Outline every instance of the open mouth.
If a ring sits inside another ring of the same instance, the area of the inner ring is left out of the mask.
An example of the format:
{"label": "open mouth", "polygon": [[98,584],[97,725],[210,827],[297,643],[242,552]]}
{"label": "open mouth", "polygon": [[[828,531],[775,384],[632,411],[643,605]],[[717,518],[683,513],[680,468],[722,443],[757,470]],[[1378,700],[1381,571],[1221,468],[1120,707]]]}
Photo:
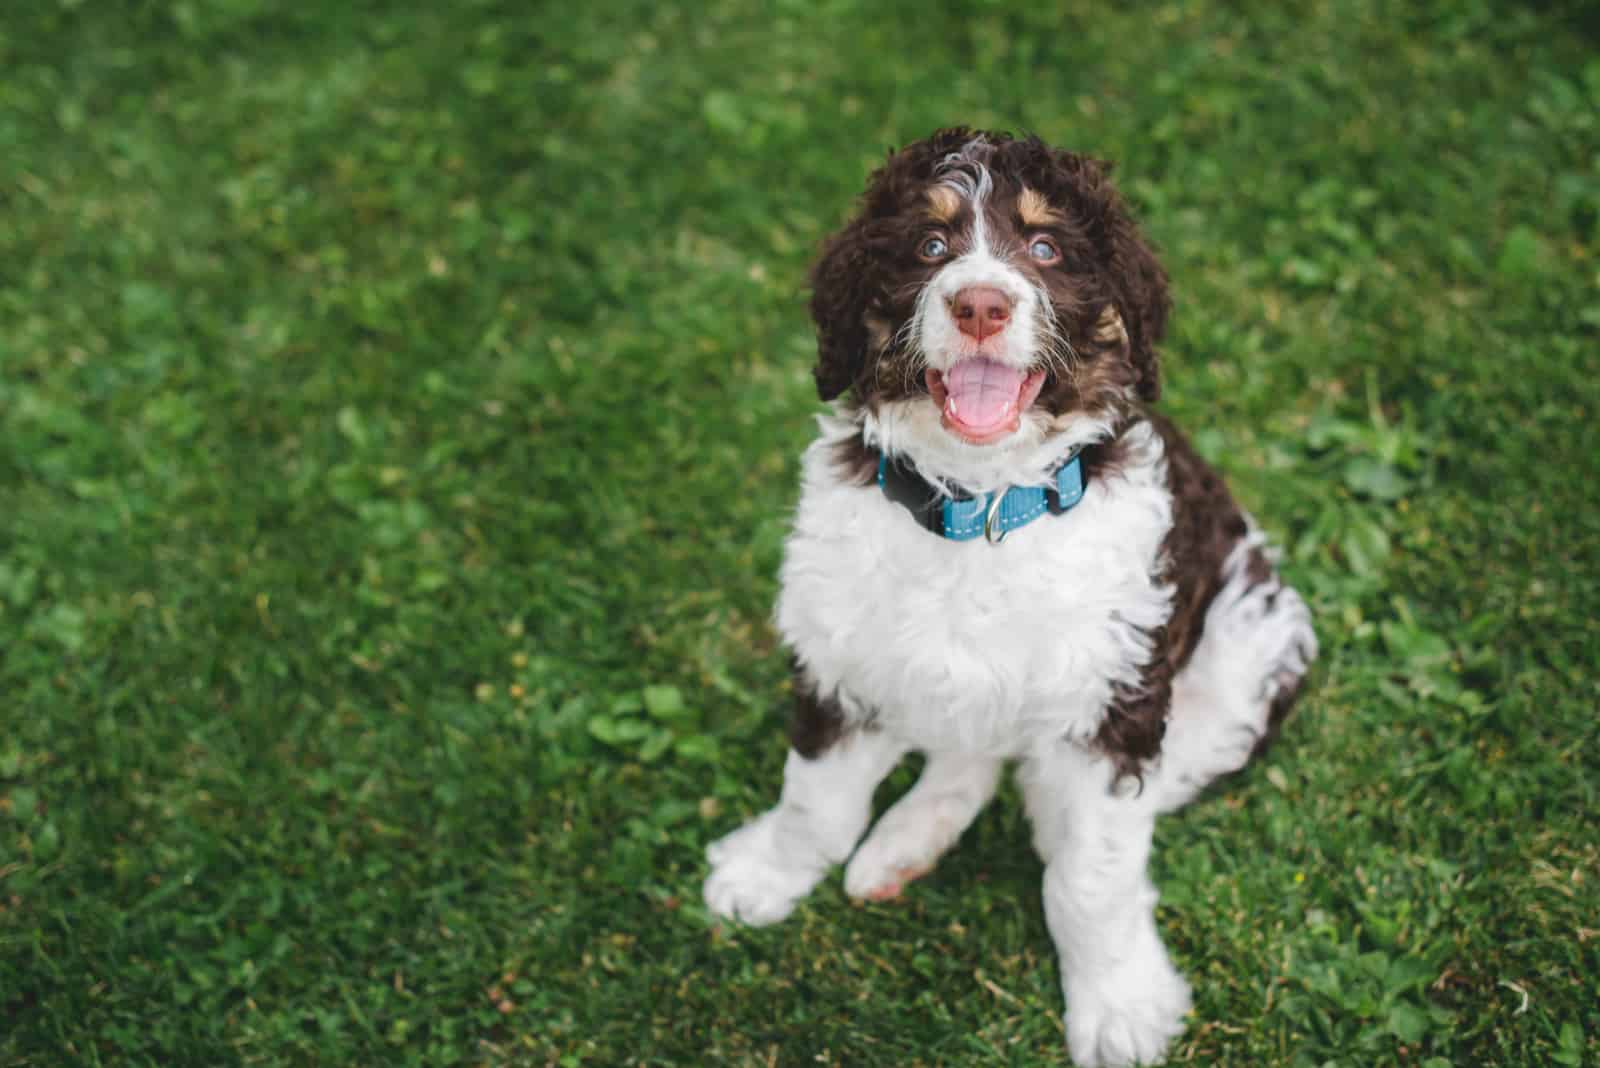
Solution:
{"label": "open mouth", "polygon": [[970,444],[987,445],[1000,440],[1019,429],[1022,414],[1035,401],[1044,383],[1045,371],[1028,373],[986,357],[978,356],[960,360],[944,372],[929,369],[924,376],[933,400],[940,408],[943,427]]}

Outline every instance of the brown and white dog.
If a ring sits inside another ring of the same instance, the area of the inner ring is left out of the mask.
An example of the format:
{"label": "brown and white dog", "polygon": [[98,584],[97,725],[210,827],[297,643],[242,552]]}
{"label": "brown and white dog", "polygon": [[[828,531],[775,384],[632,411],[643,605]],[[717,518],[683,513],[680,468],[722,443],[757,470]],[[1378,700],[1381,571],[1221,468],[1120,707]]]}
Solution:
{"label": "brown and white dog", "polygon": [[[1156,1062],[1183,1028],[1191,997],[1162,944],[1152,915],[1157,893],[1145,875],[1154,821],[1261,750],[1292,703],[1317,647],[1305,601],[1279,579],[1261,533],[1173,425],[1150,408],[1159,391],[1157,351],[1168,310],[1166,277],[1098,161],[1006,135],[951,128],[896,153],[872,177],[858,216],[829,241],[812,277],[819,350],[815,378],[823,400],[841,399],[804,456],[802,492],[782,568],[776,623],[794,656],[797,703],[778,805],[710,847],[705,899],[712,913],[757,925],[779,921],[839,862],[852,897],[884,900],[930,869],[992,795],[1005,762],[1014,760],[1044,870],[1044,911],[1061,960],[1069,1051],[1080,1066]],[[865,836],[875,786],[913,749],[928,755],[919,781]]]}

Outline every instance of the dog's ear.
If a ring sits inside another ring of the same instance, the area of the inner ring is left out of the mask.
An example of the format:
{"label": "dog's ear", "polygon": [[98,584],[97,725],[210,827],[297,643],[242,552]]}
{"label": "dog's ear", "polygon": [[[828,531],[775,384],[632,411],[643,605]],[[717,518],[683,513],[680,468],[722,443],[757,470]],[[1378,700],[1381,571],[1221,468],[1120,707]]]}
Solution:
{"label": "dog's ear", "polygon": [[811,273],[812,295],[809,308],[817,329],[818,357],[813,373],[820,399],[829,402],[845,392],[863,374],[868,337],[865,319],[877,285],[868,239],[869,220],[863,216],[855,219],[828,240]]}
{"label": "dog's ear", "polygon": [[952,127],[889,154],[884,164],[871,175],[854,219],[826,241],[812,272],[810,310],[818,333],[818,361],[813,372],[821,400],[831,401],[862,379],[867,367],[871,334],[866,319],[885,298],[885,257],[891,255],[897,232],[894,220],[925,189],[945,159],[979,136],[967,127]]}
{"label": "dog's ear", "polygon": [[1164,334],[1170,306],[1167,277],[1149,243],[1144,238],[1110,179],[1112,164],[1067,152],[1054,152],[1055,180],[1073,196],[1086,221],[1100,257],[1106,294],[1118,312],[1128,336],[1130,360],[1136,376],[1135,387],[1141,400],[1156,401],[1160,391],[1159,358],[1156,347]]}
{"label": "dog's ear", "polygon": [[1109,248],[1109,283],[1129,334],[1131,359],[1138,375],[1137,390],[1143,400],[1153,403],[1160,395],[1159,356],[1156,347],[1164,335],[1170,306],[1167,275],[1116,193],[1112,190],[1106,225]]}

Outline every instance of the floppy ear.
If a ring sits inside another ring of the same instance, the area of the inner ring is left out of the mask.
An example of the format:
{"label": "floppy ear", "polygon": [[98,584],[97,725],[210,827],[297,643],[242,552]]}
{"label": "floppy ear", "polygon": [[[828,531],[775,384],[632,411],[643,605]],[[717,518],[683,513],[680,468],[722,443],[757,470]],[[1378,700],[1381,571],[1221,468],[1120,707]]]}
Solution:
{"label": "floppy ear", "polygon": [[925,139],[889,153],[885,163],[870,176],[858,216],[827,241],[811,273],[812,295],[810,309],[818,333],[818,361],[814,371],[819,395],[823,401],[832,401],[864,376],[871,337],[866,320],[874,305],[884,298],[885,279],[882,258],[890,253],[896,238],[895,217],[935,175],[944,158],[979,136],[966,126],[941,129]]}
{"label": "floppy ear", "polygon": [[1136,386],[1140,399],[1155,402],[1160,392],[1159,357],[1155,347],[1164,335],[1170,303],[1166,273],[1113,190],[1107,217],[1107,241],[1109,248],[1109,284],[1129,335],[1130,357],[1138,376]]}
{"label": "floppy ear", "polygon": [[868,335],[865,318],[876,284],[867,242],[867,221],[859,217],[829,239],[811,273],[812,295],[809,307],[818,335],[818,360],[813,372],[820,399],[830,402],[848,389],[864,371]]}
{"label": "floppy ear", "polygon": [[1164,334],[1170,304],[1166,274],[1148,243],[1144,239],[1109,178],[1112,164],[1067,152],[1053,153],[1056,177],[1074,195],[1085,216],[1104,268],[1103,282],[1128,334],[1129,357],[1136,375],[1135,386],[1140,399],[1155,401],[1160,393],[1159,357],[1155,347]]}

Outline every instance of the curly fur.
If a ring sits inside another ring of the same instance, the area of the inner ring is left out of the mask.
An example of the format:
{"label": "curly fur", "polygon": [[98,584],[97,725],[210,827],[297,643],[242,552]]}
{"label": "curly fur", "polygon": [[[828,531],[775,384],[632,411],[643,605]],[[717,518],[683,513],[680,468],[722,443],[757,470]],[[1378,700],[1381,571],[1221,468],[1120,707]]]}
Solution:
{"label": "curly fur", "polygon": [[1034,189],[1051,203],[1070,206],[1069,224],[1061,228],[1067,261],[1076,266],[1066,287],[1076,311],[1069,333],[1088,339],[1108,305],[1116,309],[1125,323],[1136,392],[1141,400],[1156,401],[1160,390],[1157,344],[1163,336],[1170,305],[1165,272],[1137,229],[1109,178],[1111,164],[1050,147],[1034,136],[1019,140],[955,126],[890,156],[871,177],[855,218],[827,241],[812,272],[811,313],[818,331],[818,359],[814,372],[820,398],[829,401],[865,384],[872,342],[868,320],[894,321],[908,297],[932,272],[916,262],[904,241],[904,220],[956,156],[982,164],[988,172],[1011,176],[1013,187]]}

